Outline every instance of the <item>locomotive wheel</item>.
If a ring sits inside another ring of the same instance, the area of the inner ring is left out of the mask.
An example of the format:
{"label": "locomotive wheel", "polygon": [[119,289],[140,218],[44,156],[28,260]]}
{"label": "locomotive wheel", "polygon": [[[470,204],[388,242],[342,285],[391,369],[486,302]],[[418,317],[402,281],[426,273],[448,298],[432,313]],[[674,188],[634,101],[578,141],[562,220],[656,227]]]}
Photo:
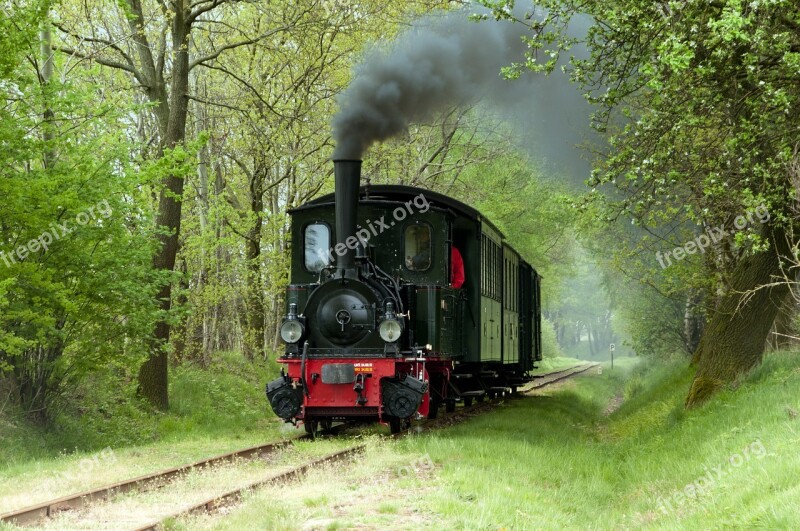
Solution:
{"label": "locomotive wheel", "polygon": [[466,407],[471,407],[473,403],[473,398],[471,397],[465,397],[463,400],[465,408]]}
{"label": "locomotive wheel", "polygon": [[429,419],[436,419],[438,416],[438,411],[441,404],[441,399],[436,394],[432,392],[430,396],[429,411],[427,417]]}
{"label": "locomotive wheel", "polygon": [[315,419],[310,418],[304,420],[304,426],[306,433],[312,437],[312,438],[316,438],[319,431],[319,421]]}
{"label": "locomotive wheel", "polygon": [[456,404],[454,400],[449,400],[447,401],[446,402],[446,412],[448,413],[452,413],[454,412],[456,408]]}
{"label": "locomotive wheel", "polygon": [[399,434],[402,430],[403,425],[402,419],[395,417],[391,417],[389,421],[390,430],[391,434]]}
{"label": "locomotive wheel", "polygon": [[320,420],[320,427],[323,432],[330,432],[332,428],[332,420],[329,416]]}

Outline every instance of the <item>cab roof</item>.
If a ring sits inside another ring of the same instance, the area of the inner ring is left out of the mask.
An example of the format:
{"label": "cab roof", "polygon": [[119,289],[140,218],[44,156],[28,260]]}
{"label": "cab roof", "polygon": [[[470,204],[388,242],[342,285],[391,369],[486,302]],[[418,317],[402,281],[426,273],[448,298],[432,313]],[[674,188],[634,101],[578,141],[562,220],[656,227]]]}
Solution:
{"label": "cab roof", "polygon": [[[384,201],[404,203],[422,194],[431,206],[449,210],[458,215],[469,218],[477,222],[482,222],[488,225],[497,232],[505,239],[501,231],[476,209],[464,203],[446,195],[426,189],[404,185],[366,185],[359,188],[359,201]],[[329,193],[288,211],[290,214],[296,212],[324,205],[335,205],[334,193]]]}

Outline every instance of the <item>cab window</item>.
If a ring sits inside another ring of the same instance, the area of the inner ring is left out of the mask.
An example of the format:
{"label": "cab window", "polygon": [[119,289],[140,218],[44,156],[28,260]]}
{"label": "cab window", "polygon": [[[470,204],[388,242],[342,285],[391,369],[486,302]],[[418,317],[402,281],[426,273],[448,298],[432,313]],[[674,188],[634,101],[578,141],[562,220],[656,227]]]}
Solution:
{"label": "cab window", "polygon": [[330,229],[326,224],[320,223],[316,223],[307,225],[304,232],[304,257],[305,267],[309,272],[318,273],[324,268],[330,265]]}
{"label": "cab window", "polygon": [[412,271],[424,271],[430,268],[431,264],[431,230],[428,225],[420,224],[406,227],[404,235],[404,250],[406,267]]}

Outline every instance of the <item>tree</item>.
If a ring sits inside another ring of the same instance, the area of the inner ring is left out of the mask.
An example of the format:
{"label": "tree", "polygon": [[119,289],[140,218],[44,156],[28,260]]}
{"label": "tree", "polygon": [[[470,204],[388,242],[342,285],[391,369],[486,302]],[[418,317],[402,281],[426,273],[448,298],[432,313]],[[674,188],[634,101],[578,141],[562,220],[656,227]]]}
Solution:
{"label": "tree", "polygon": [[2,19],[0,43],[4,58],[0,79],[6,98],[0,117],[0,142],[4,147],[0,162],[3,174],[0,184],[0,282],[0,376],[11,375],[22,406],[30,418],[46,423],[52,420],[54,407],[64,388],[105,363],[126,365],[124,360],[141,361],[142,332],[152,327],[155,319],[153,280],[147,263],[152,250],[147,241],[153,236],[146,224],[148,214],[133,204],[143,182],[128,169],[128,144],[113,128],[127,109],[114,95],[104,95],[93,85],[75,86],[69,76],[69,66],[52,55],[47,3],[18,8],[12,17]]}
{"label": "tree", "polygon": [[[202,151],[203,167],[214,168],[215,183],[222,181],[225,194],[199,198],[197,212],[199,219],[187,218],[180,255],[185,259],[192,279],[187,300],[191,312],[187,325],[189,341],[203,335],[203,359],[207,359],[209,346],[219,344],[199,332],[209,331],[216,336],[223,331],[249,359],[260,359],[279,346],[278,328],[285,313],[283,295],[288,279],[289,226],[284,212],[331,188],[332,169],[329,158],[333,150],[328,123],[336,108],[335,98],[349,82],[347,72],[367,41],[389,38],[411,13],[443,2],[408,5],[379,2],[362,2],[337,9],[318,9],[319,2],[310,0],[278,4],[269,12],[270,20],[258,19],[257,25],[270,26],[281,20],[298,20],[293,27],[246,48],[233,49],[209,64],[193,97],[197,104],[195,130],[206,132],[211,140]],[[203,260],[207,247],[216,247],[222,255]],[[216,231],[204,233],[200,228],[204,223]],[[208,203],[208,220],[203,221],[204,204]],[[252,14],[240,13],[240,20],[247,21]],[[205,190],[201,176],[195,189]]]}
{"label": "tree", "polygon": [[[230,0],[177,0],[167,3],[127,0],[123,2],[104,6],[96,20],[75,18],[68,24],[58,25],[67,44],[56,48],[63,52],[127,73],[144,92],[152,106],[158,129],[158,156],[166,162],[159,192],[156,226],[160,227],[160,246],[153,258],[153,268],[157,271],[174,272],[179,243],[187,156],[185,152],[186,129],[191,95],[190,74],[195,68],[210,65],[227,51],[250,45],[293,26],[294,21],[289,20],[277,27],[259,28],[262,32],[252,35],[228,28],[222,36],[227,41],[220,44],[215,25],[226,29],[221,11],[234,15],[240,8]],[[168,344],[170,336],[169,312],[172,306],[172,282],[165,282],[157,296],[164,314],[155,327],[152,355],[142,366],[139,375],[140,393],[158,408],[168,408]],[[99,12],[90,8],[84,13]]]}
{"label": "tree", "polygon": [[[710,309],[710,319],[693,359],[698,369],[687,399],[687,406],[702,404],[712,393],[760,363],[770,328],[788,291],[785,284],[774,284],[792,244],[786,238],[792,231],[795,194],[788,169],[798,140],[795,127],[800,109],[797,84],[792,81],[791,67],[799,61],[798,5],[786,1],[767,6],[728,2],[695,3],[663,9],[651,8],[638,12],[667,33],[667,45],[659,44],[640,66],[652,72],[647,81],[654,94],[647,99],[650,108],[628,132],[638,131],[645,139],[628,144],[641,154],[643,148],[653,150],[655,171],[640,171],[640,182],[658,186],[658,179],[677,176],[691,192],[688,216],[703,226],[722,226],[733,235],[730,242],[734,255],[723,272],[722,292]],[[770,217],[749,225],[749,232],[741,231],[741,217],[762,207]],[[695,27],[707,29],[699,35]]]}
{"label": "tree", "polygon": [[[588,36],[592,58],[574,63],[574,72],[599,108],[595,125],[611,137],[611,150],[590,184],[616,188],[623,198],[615,203],[619,214],[647,227],[659,228],[677,220],[683,227],[693,227],[698,237],[708,229],[729,232],[729,236],[715,242],[714,252],[706,255],[706,277],[713,284],[704,303],[710,319],[694,357],[697,372],[687,399],[687,407],[701,404],[716,391],[760,363],[769,329],[788,291],[785,284],[774,280],[782,276],[781,264],[793,248],[795,189],[790,170],[798,142],[797,127],[800,104],[796,73],[800,60],[800,9],[795,2],[747,3],[736,0],[673,2],[623,0],[611,3],[549,2],[548,23],[561,23],[577,12],[590,13],[596,21]],[[769,220],[741,225],[741,217],[762,207],[769,212]]]}

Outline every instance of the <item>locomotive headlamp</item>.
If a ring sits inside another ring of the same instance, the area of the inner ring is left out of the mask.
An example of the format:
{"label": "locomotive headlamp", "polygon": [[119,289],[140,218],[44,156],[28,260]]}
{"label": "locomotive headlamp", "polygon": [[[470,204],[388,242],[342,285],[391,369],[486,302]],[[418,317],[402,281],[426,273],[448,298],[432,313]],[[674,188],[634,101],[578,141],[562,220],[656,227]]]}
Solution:
{"label": "locomotive headlamp", "polygon": [[394,306],[393,302],[390,301],[386,303],[386,307],[384,315],[384,319],[379,326],[379,334],[384,341],[388,343],[392,343],[398,340],[402,332],[402,325],[400,321],[395,318]]}
{"label": "locomotive headlamp", "polygon": [[402,332],[402,326],[398,320],[394,319],[386,319],[379,324],[379,333],[381,337],[385,342],[392,343],[398,340]]}
{"label": "locomotive headlamp", "polygon": [[296,303],[291,303],[289,307],[289,312],[287,317],[282,324],[280,330],[281,338],[288,344],[293,344],[298,342],[304,334],[304,328],[303,323],[297,318],[297,307]]}
{"label": "locomotive headlamp", "polygon": [[282,325],[280,331],[281,336],[284,342],[291,344],[297,343],[303,335],[303,325],[297,320],[286,320]]}

